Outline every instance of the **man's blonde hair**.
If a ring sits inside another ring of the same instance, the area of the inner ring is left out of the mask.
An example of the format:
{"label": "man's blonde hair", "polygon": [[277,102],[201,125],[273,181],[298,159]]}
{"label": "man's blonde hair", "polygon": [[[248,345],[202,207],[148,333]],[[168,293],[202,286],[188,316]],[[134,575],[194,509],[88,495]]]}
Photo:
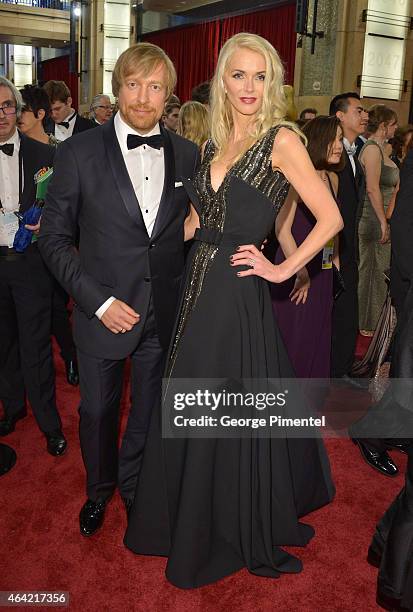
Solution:
{"label": "man's blonde hair", "polygon": [[175,68],[169,56],[159,47],[150,43],[143,42],[134,44],[126,50],[119,56],[112,74],[112,89],[114,97],[118,97],[119,91],[126,78],[137,73],[141,73],[146,77],[156,70],[161,63],[165,66],[167,75],[167,88],[166,97],[169,97],[175,88],[177,78]]}
{"label": "man's blonde hair", "polygon": [[223,78],[233,53],[238,49],[248,49],[262,55],[265,59],[266,69],[262,106],[257,115],[254,124],[250,126],[250,132],[244,146],[245,151],[253,141],[259,140],[271,127],[282,123],[291,126],[293,130],[299,132],[294,124],[290,124],[284,120],[287,110],[286,99],[282,88],[284,79],[284,69],[280,58],[274,47],[265,39],[260,36],[249,33],[239,33],[230,38],[221,49],[211,87],[211,136],[216,148],[216,154],[215,158],[219,158],[228,142],[233,123],[231,107],[225,92]]}

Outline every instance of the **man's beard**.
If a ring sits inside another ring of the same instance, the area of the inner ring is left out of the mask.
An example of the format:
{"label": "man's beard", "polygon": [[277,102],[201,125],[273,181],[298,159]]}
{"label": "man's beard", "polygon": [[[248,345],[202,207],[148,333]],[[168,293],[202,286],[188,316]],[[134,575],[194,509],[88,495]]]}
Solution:
{"label": "man's beard", "polygon": [[138,110],[150,111],[146,114],[137,116],[136,109],[127,106],[126,111],[126,116],[125,118],[132,127],[138,131],[141,130],[149,130],[153,128],[157,124],[159,120],[156,116],[156,111],[151,107],[143,107]]}

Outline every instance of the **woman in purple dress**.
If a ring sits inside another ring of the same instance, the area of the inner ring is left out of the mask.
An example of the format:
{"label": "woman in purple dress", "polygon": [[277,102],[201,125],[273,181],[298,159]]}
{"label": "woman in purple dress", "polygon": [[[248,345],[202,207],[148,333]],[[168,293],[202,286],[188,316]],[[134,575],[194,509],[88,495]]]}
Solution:
{"label": "woman in purple dress", "polygon": [[[330,377],[331,323],[333,300],[333,263],[339,269],[337,237],[325,245],[324,249],[311,260],[294,278],[279,285],[272,285],[272,293],[273,307],[287,351],[297,376],[301,378],[326,378]],[[319,116],[306,124],[303,129],[308,141],[307,151],[319,175],[336,198],[338,179],[335,172],[342,169],[343,134],[338,119],[334,117]],[[277,217],[276,232],[280,245],[276,257],[276,264],[280,263],[294,251],[304,241],[315,225],[315,218],[299,199],[295,190],[291,187],[286,203]]]}

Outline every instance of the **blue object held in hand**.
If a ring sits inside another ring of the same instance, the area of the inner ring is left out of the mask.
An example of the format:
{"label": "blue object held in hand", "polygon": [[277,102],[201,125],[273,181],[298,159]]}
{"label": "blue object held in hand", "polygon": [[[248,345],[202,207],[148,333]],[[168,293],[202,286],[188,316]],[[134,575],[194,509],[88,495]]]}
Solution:
{"label": "blue object held in hand", "polygon": [[25,225],[36,225],[39,221],[42,211],[42,204],[38,203],[33,205],[22,215],[17,215],[20,221],[20,225],[14,239],[13,247],[17,252],[21,253],[25,251],[27,247],[31,244],[33,236],[33,231],[25,228]]}

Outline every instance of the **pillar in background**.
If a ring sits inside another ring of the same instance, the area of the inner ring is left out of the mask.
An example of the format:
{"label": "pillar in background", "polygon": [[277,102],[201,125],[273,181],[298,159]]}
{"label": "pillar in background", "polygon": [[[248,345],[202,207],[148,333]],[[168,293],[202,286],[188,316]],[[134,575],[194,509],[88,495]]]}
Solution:
{"label": "pillar in background", "polygon": [[129,0],[92,0],[87,8],[88,12],[84,29],[87,34],[87,39],[83,46],[87,55],[88,66],[87,70],[88,90],[88,103],[98,93],[105,93],[113,99],[111,85],[112,72],[119,55],[131,45],[133,34],[131,8]]}
{"label": "pillar in background", "polygon": [[35,70],[36,68],[33,56],[33,49],[31,46],[21,45],[10,45],[8,44],[4,46],[5,48],[5,76],[9,79],[13,81],[17,88],[21,88],[26,84],[32,84],[35,80]]}
{"label": "pillar in background", "polygon": [[[311,56],[311,40],[306,37],[300,37],[302,46],[297,49],[294,82],[297,107],[299,111],[306,107],[316,107],[320,113],[327,114],[331,98],[338,93],[352,91],[360,92],[361,78],[363,74],[363,62],[365,47],[365,40],[368,33],[368,23],[366,32],[366,11],[372,10],[372,0],[318,0],[318,10],[317,31],[324,31],[324,38],[316,38],[315,54]],[[411,68],[413,56],[413,37],[410,29],[405,27],[405,58],[403,75],[399,78],[407,81],[407,91],[402,91],[400,97],[395,95],[393,100],[386,99],[384,86],[380,97],[364,96],[364,103],[367,108],[376,103],[384,103],[392,107],[398,114],[400,123],[407,123],[412,86]],[[398,0],[394,3],[387,0],[376,0],[384,5],[405,5],[404,15],[406,23],[413,14],[413,0]],[[394,14],[383,10],[380,14],[380,21],[394,23]],[[308,31],[311,32],[314,0],[309,0]],[[386,56],[382,61],[394,61]],[[376,95],[381,92],[375,89]],[[382,49],[386,43],[384,38]]]}

